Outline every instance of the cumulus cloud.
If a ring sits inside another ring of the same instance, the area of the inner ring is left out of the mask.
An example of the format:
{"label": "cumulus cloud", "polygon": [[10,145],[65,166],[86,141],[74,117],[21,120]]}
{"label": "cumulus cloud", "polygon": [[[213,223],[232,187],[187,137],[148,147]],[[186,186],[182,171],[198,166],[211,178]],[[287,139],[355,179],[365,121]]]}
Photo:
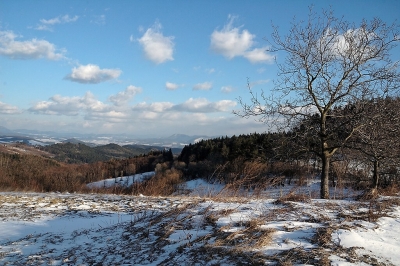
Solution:
{"label": "cumulus cloud", "polygon": [[18,109],[18,107],[7,104],[0,101],[0,114],[17,114],[21,113],[21,110]]}
{"label": "cumulus cloud", "polygon": [[165,86],[167,90],[175,90],[179,88],[181,86],[178,84],[173,83],[169,82],[166,82],[166,85]]}
{"label": "cumulus cloud", "polygon": [[137,111],[147,112],[158,113],[168,111],[174,106],[174,104],[170,102],[156,102],[149,104],[145,102],[142,102],[133,107],[132,106],[132,110]]}
{"label": "cumulus cloud", "polygon": [[58,24],[62,24],[74,22],[78,20],[79,16],[74,15],[76,16],[70,17],[67,13],[66,15],[53,18],[49,19],[42,19],[41,18],[40,23],[35,29],[40,30],[47,30],[51,31],[52,29],[51,25],[52,26]]}
{"label": "cumulus cloud", "polygon": [[191,98],[185,102],[181,104],[176,105],[172,108],[175,110],[187,112],[197,112],[201,113],[220,112],[224,112],[230,110],[235,106],[236,106],[236,102],[229,100],[222,100],[215,102],[211,102],[204,98],[200,98],[194,99],[195,98]]}
{"label": "cumulus cloud", "polygon": [[157,21],[152,27],[148,29],[140,39],[138,39],[139,43],[142,45],[146,58],[152,61],[157,64],[160,64],[165,62],[174,60],[173,55],[174,47],[173,36],[165,37],[161,31],[162,25]]}
{"label": "cumulus cloud", "polygon": [[115,95],[113,95],[109,96],[108,100],[117,106],[121,106],[125,104],[130,100],[137,94],[142,92],[142,89],[139,87],[135,87],[137,86],[129,85],[125,90],[120,92]]}
{"label": "cumulus cloud", "polygon": [[219,53],[230,59],[234,58],[236,56],[240,56],[244,54],[253,44],[253,39],[256,35],[252,35],[248,30],[241,30],[233,27],[233,23],[236,17],[229,15],[229,22],[220,30],[215,30],[211,35],[211,49],[218,53]]}
{"label": "cumulus cloud", "polygon": [[203,82],[205,83],[200,83],[196,84],[193,86],[193,90],[210,90],[212,87],[212,83],[210,82]]}
{"label": "cumulus cloud", "polygon": [[0,55],[3,55],[13,59],[35,59],[44,58],[50,60],[59,60],[65,58],[64,56],[65,50],[57,51],[55,45],[45,40],[36,39],[21,41],[15,40],[18,36],[11,31],[0,31]]}
{"label": "cumulus cloud", "polygon": [[[129,86],[124,91],[108,97],[108,104],[97,99],[93,93],[88,92],[82,96],[68,96],[55,95],[47,100],[38,102],[31,107],[28,112],[41,115],[49,115],[48,119],[54,119],[50,116],[68,116],[64,119],[54,118],[58,121],[65,121],[64,125],[56,121],[60,127],[77,128],[86,128],[100,132],[114,132],[117,130],[128,130],[131,132],[142,130],[149,132],[158,132],[157,129],[164,127],[166,131],[162,134],[169,134],[168,130],[176,131],[186,130],[191,127],[195,127],[207,125],[213,125],[225,119],[228,114],[231,115],[231,110],[238,104],[230,100],[210,101],[204,98],[191,98],[181,103],[163,102],[155,102],[149,103],[143,102],[133,105],[126,104],[122,97],[133,97],[142,90],[134,86]],[[0,102],[0,109],[4,106]]]}
{"label": "cumulus cloud", "polygon": [[73,68],[71,73],[64,78],[76,82],[80,83],[89,84],[95,84],[99,83],[118,78],[122,72],[121,70],[117,69],[102,69],[98,66],[93,64],[86,65],[82,65]]}
{"label": "cumulus cloud", "polygon": [[240,27],[233,27],[233,23],[237,17],[230,15],[228,17],[229,21],[221,30],[215,29],[211,35],[211,48],[215,53],[221,54],[229,59],[240,56],[246,58],[252,63],[267,63],[272,61],[273,57],[266,52],[267,47],[259,48],[251,48],[255,45],[254,39],[256,36],[252,34],[247,30]]}
{"label": "cumulus cloud", "polygon": [[170,102],[155,102],[150,104],[145,102],[135,105],[132,110],[136,111],[153,113],[153,117],[157,113],[169,113],[169,114],[178,112],[179,113],[183,112],[196,113],[204,113],[223,112],[231,110],[236,105],[236,101],[226,100],[222,100],[214,102],[211,102],[204,98],[191,98],[186,101],[180,104],[174,104]]}
{"label": "cumulus cloud", "polygon": [[129,118],[129,114],[124,111],[112,110],[104,112],[91,112],[85,115],[85,119],[88,120],[99,120],[103,122],[112,123],[119,123],[124,122]]}
{"label": "cumulus cloud", "polygon": [[[350,29],[343,33],[339,35],[337,32],[333,32],[329,29],[325,31],[323,36],[319,40],[321,46],[325,48],[327,53],[329,53],[333,56],[341,58],[346,57],[346,58],[351,57],[357,60],[367,60],[376,54],[377,49],[380,49],[375,46],[377,38],[376,34],[373,32],[371,32],[364,28],[358,28],[354,29]],[[357,50],[354,50],[354,47],[363,47]]]}
{"label": "cumulus cloud", "polygon": [[64,97],[60,95],[56,95],[52,97],[47,101],[42,101],[37,103],[32,107],[28,110],[33,113],[55,115],[60,115],[75,116],[82,112],[104,112],[109,110],[108,106],[100,101],[99,102],[91,92],[88,92],[82,97],[77,96],[73,97]]}
{"label": "cumulus cloud", "polygon": [[271,56],[273,55],[267,53],[266,51],[268,47],[265,47],[261,48],[256,48],[250,51],[247,51],[242,55],[252,63],[269,63],[273,61],[274,60],[274,56]]}

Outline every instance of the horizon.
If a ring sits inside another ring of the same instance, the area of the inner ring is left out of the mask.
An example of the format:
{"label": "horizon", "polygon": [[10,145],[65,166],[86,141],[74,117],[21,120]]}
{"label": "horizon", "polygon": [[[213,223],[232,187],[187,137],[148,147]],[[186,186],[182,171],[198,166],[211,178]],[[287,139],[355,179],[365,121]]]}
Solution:
{"label": "horizon", "polygon": [[[324,9],[332,9],[334,15],[357,25],[364,19],[369,20],[378,17],[388,24],[399,23],[400,1],[393,0],[381,1],[297,1],[293,0],[279,1],[176,1],[172,3],[165,1],[60,1],[0,1],[0,125],[12,130],[20,129],[83,134],[123,134],[152,138],[167,137],[177,133],[192,136],[228,136],[244,134],[270,132],[271,127],[256,121],[235,116],[232,111],[241,109],[237,99],[249,100],[247,80],[255,91],[263,90],[268,93],[274,86],[277,70],[274,58],[281,64],[285,57],[279,53],[272,54],[266,51],[272,31],[271,24],[278,25],[282,36],[287,33],[295,16],[297,21],[307,19],[310,5],[318,14]],[[394,61],[400,61],[400,50],[397,46],[392,55]]]}

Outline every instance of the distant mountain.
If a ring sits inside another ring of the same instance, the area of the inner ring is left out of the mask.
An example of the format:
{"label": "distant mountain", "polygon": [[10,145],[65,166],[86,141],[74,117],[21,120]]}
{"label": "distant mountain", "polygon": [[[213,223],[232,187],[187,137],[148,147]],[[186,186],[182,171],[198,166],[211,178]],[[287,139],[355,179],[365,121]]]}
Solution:
{"label": "distant mountain", "polygon": [[[149,147],[158,147],[156,148],[164,147],[171,148],[174,154],[179,153],[184,146],[191,143],[193,144],[203,139],[208,139],[213,137],[199,135],[191,136],[183,134],[174,134],[170,136],[162,138],[138,138],[125,134],[91,134],[69,133],[60,133],[49,131],[28,130],[24,129],[10,130],[4,127],[0,126],[0,142],[9,142],[22,141],[29,144],[42,146],[46,145],[50,145],[58,143],[66,143],[83,144],[91,147],[104,145],[114,143],[121,146],[130,145],[142,145],[143,147],[136,146],[135,148],[138,149],[143,148],[143,151],[147,151]],[[12,137],[14,138],[1,138],[2,136]]]}
{"label": "distant mountain", "polygon": [[138,140],[142,143],[146,143],[150,145],[171,147],[172,148],[181,148],[181,149],[185,146],[191,143],[195,143],[203,139],[208,139],[211,137],[198,135],[192,136],[191,136],[183,134],[174,134],[170,136],[163,138],[153,138]]}
{"label": "distant mountain", "polygon": [[175,134],[170,136],[164,139],[168,140],[175,141],[182,143],[188,144],[190,143],[194,143],[196,140],[201,139],[209,139],[209,137],[207,136],[202,136],[198,135],[194,136],[191,136],[183,134]]}
{"label": "distant mountain", "polygon": [[0,126],[0,136],[14,136],[18,135],[18,133],[14,131],[8,129],[2,126]]}

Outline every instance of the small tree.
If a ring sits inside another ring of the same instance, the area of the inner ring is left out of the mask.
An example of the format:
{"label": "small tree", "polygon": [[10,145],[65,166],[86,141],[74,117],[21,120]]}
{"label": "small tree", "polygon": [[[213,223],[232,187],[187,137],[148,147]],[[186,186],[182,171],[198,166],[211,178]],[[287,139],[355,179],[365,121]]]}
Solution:
{"label": "small tree", "polygon": [[361,102],[391,93],[399,87],[398,63],[393,63],[390,57],[390,52],[399,41],[398,25],[387,25],[379,19],[374,19],[369,22],[363,20],[357,28],[355,25],[333,16],[332,12],[323,12],[322,16],[317,16],[311,8],[307,22],[294,22],[288,34],[282,37],[278,27],[274,26],[271,43],[270,52],[284,52],[287,56],[283,63],[277,63],[279,71],[274,89],[267,95],[262,91],[259,95],[249,87],[252,102],[248,103],[239,97],[242,110],[233,112],[242,117],[256,117],[263,123],[275,123],[278,130],[288,130],[304,119],[317,118],[318,125],[313,136],[318,139],[318,146],[313,151],[322,161],[320,198],[329,198],[329,172],[330,160],[337,150],[344,145],[355,132],[363,126],[362,122],[356,123],[352,115],[340,118],[347,132],[339,142],[332,134],[336,134],[329,127],[328,119],[333,118],[334,114],[332,110],[350,103]]}

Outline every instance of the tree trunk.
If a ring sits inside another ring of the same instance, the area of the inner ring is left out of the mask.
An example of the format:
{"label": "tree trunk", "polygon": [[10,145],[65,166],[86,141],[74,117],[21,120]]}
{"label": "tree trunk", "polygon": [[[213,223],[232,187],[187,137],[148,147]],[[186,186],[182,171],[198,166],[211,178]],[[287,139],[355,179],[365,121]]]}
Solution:
{"label": "tree trunk", "polygon": [[322,161],[321,181],[320,195],[321,199],[329,199],[329,176],[330,160],[330,156],[328,155],[324,152],[321,159]]}
{"label": "tree trunk", "polygon": [[373,178],[372,189],[375,189],[376,190],[378,186],[379,178],[379,172],[378,174],[379,168],[379,161],[377,160],[375,160],[374,163]]}

